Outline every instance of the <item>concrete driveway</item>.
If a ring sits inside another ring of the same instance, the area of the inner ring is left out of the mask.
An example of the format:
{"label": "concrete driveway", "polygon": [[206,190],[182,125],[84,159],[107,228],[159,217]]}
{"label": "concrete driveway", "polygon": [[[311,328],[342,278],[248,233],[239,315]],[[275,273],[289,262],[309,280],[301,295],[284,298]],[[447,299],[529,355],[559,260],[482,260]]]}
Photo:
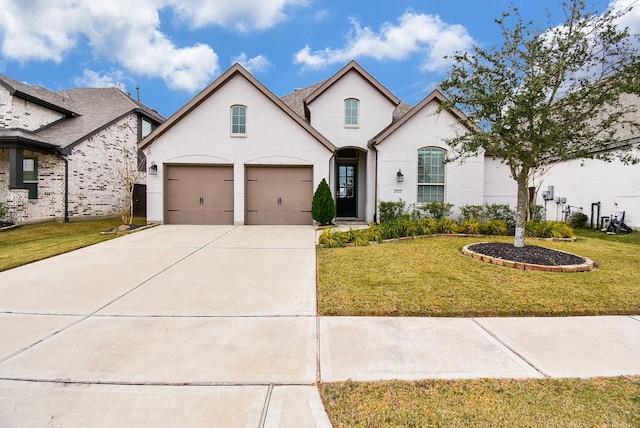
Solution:
{"label": "concrete driveway", "polygon": [[0,272],[0,427],[50,426],[327,427],[331,426],[315,385],[320,381],[487,377],[520,378],[640,375],[640,316],[539,318],[484,318],[316,317],[315,230],[311,227],[160,226],[5,272]]}
{"label": "concrete driveway", "polygon": [[317,350],[314,228],[304,227],[161,226],[18,268],[0,273],[0,426],[168,426],[273,427],[330,426],[315,385],[317,378]]}

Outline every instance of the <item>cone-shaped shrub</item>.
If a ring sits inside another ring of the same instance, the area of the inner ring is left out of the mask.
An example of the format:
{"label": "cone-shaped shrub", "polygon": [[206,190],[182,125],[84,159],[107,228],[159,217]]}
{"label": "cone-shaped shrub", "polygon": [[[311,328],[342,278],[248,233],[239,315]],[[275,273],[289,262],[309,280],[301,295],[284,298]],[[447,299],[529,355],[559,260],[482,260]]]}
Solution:
{"label": "cone-shaped shrub", "polygon": [[312,204],[312,218],[322,225],[330,224],[336,213],[336,207],[329,187],[325,179],[322,179],[313,197]]}

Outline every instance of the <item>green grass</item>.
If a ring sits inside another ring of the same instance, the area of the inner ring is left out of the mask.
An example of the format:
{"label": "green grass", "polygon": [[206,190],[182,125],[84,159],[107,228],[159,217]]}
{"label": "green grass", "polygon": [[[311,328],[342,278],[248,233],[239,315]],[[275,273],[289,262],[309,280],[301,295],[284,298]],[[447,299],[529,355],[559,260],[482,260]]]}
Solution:
{"label": "green grass", "polygon": [[[117,234],[100,235],[101,232],[110,230],[122,224],[121,219],[113,219],[64,223],[52,222],[22,225],[17,228],[0,232],[0,271],[2,271],[97,243],[117,237]],[[135,219],[134,224],[145,224],[145,219]]]}
{"label": "green grass", "polygon": [[412,382],[391,381],[362,383],[349,381],[340,383],[320,385],[320,390],[327,411],[335,427],[565,427],[640,427],[640,377],[618,377],[614,378],[575,379],[536,379],[518,380],[496,379],[461,380],[432,380]]}
{"label": "green grass", "polygon": [[640,314],[640,283],[637,279],[640,262],[639,234],[609,236],[599,231],[596,237],[580,230],[578,242],[551,242],[527,239],[526,243],[554,248],[587,257],[595,261],[599,267],[591,272],[565,274],[517,270],[488,264],[462,255],[460,251],[464,245],[481,241],[513,242],[511,237],[461,238],[432,238],[363,247],[333,248],[318,248],[317,255],[318,308],[320,315],[427,316],[458,317],[483,316],[550,316]]}

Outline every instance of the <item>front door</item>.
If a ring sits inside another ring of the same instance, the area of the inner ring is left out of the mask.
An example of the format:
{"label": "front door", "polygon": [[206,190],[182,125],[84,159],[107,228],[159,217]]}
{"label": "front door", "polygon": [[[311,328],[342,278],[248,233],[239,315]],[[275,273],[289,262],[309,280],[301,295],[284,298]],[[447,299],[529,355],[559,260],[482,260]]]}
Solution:
{"label": "front door", "polygon": [[353,164],[338,164],[338,177],[337,181],[338,185],[336,198],[337,202],[336,207],[336,217],[357,217],[357,201],[356,168],[356,164],[352,163]]}

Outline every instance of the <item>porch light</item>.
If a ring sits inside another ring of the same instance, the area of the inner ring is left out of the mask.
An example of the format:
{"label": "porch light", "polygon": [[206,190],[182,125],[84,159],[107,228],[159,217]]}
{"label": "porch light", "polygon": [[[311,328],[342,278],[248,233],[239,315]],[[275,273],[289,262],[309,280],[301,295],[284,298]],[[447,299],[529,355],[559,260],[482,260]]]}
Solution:
{"label": "porch light", "polygon": [[397,182],[399,183],[403,182],[404,178],[404,177],[400,169],[399,169],[397,173],[396,179],[397,177]]}
{"label": "porch light", "polygon": [[150,175],[154,176],[158,174],[157,173],[158,169],[156,163],[152,161],[150,166],[148,170],[149,175]]}

